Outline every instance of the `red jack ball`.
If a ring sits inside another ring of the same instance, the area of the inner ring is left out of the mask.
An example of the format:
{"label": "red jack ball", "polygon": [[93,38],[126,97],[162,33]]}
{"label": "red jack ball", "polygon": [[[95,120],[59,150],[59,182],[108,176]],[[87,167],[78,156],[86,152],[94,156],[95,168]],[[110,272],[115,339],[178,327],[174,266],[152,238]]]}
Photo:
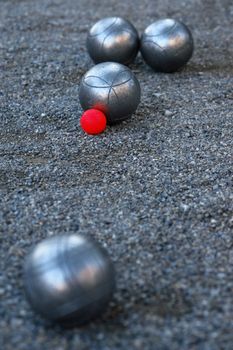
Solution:
{"label": "red jack ball", "polygon": [[107,122],[106,115],[105,117],[104,113],[98,110],[94,109],[90,109],[85,111],[81,117],[80,122],[81,128],[87,133],[92,135],[96,135],[101,133],[105,130]]}

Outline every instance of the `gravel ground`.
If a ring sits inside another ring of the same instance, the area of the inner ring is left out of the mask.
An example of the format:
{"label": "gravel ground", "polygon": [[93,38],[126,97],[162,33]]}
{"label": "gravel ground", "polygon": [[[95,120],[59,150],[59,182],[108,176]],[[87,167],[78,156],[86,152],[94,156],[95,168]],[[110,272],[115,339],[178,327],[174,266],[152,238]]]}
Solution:
{"label": "gravel ground", "polygon": [[[0,267],[3,272],[0,277],[0,348],[6,350],[121,350],[170,350],[197,349],[202,350],[233,349],[233,239],[232,235],[233,219],[232,165],[233,55],[233,6],[230,0],[157,1],[149,0],[120,1],[110,0],[37,0],[1,1],[0,24],[1,29],[0,50],[0,158]],[[103,16],[122,15],[133,21],[140,32],[150,23],[161,17],[172,17],[183,20],[193,31],[196,47],[193,58],[183,71],[173,74],[156,74],[138,58],[132,68],[140,81],[143,93],[141,105],[131,120],[110,128],[100,137],[85,136],[78,125],[81,109],[78,99],[78,88],[81,76],[92,66],[85,49],[85,38],[88,27]],[[22,284],[22,262],[31,245],[50,235],[77,232],[93,236],[107,248],[116,265],[118,289],[106,314],[100,319],[81,329],[63,329],[49,325],[32,311],[25,299]]]}

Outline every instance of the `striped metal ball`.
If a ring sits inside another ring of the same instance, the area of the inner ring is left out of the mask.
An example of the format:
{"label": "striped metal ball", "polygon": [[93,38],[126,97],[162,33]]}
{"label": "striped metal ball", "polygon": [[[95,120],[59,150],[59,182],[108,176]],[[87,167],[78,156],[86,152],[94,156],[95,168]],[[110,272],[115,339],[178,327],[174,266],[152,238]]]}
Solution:
{"label": "striped metal ball", "polygon": [[57,236],[46,239],[34,247],[32,251],[26,259],[24,267],[24,281],[26,294],[33,309],[42,316],[50,320],[68,324],[74,324],[81,325],[93,319],[103,312],[111,298],[114,290],[115,281],[114,270],[113,266],[106,252],[95,242],[79,235],[78,234]]}
{"label": "striped metal ball", "polygon": [[126,65],[132,62],[135,58],[138,52],[139,48],[139,38],[138,33],[134,26],[127,20],[119,17],[108,17],[110,18],[105,18],[95,23],[88,33],[86,45],[90,56],[95,63],[107,62],[109,61],[121,63]]}
{"label": "striped metal ball", "polygon": [[190,59],[193,53],[194,47],[192,35],[187,26],[181,22],[173,19],[164,19],[155,22],[147,27],[141,38],[141,46],[140,48],[142,56],[147,64],[156,71],[167,72],[173,72],[184,66]]}
{"label": "striped metal ball", "polygon": [[106,116],[109,124],[117,123],[130,117],[136,110],[140,101],[141,90],[140,85],[136,77],[131,70],[127,67],[118,63],[110,62],[106,62],[97,65],[90,69],[83,77],[80,85],[79,94],[80,103],[84,110],[95,109],[102,111]]}

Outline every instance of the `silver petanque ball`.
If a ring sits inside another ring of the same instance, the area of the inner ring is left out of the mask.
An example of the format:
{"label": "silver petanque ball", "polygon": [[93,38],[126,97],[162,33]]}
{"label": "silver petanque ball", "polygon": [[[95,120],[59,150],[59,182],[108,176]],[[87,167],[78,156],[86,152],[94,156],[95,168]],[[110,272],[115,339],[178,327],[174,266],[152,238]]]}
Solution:
{"label": "silver petanque ball", "polygon": [[135,58],[138,52],[139,48],[139,38],[137,30],[135,28],[129,21],[119,17],[111,17],[109,18],[105,18],[97,22],[90,30],[88,34],[87,41],[87,49],[91,58],[92,58],[95,63],[108,62],[112,61],[124,64],[128,64],[132,62]]}
{"label": "silver petanque ball", "polygon": [[140,85],[136,77],[131,70],[127,67],[118,63],[110,62],[105,62],[97,65],[90,69],[83,77],[80,85],[79,94],[80,103],[84,110],[91,109],[96,109],[101,111],[107,116],[108,123],[112,124],[117,123],[130,117],[136,110],[140,101],[141,90]]}
{"label": "silver petanque ball", "polygon": [[58,236],[46,239],[40,243],[34,248],[25,261],[24,274],[25,291],[29,301],[34,310],[47,319],[70,325],[74,324],[81,325],[91,320],[103,312],[111,298],[115,284],[114,271],[113,266],[106,252],[97,244],[91,240],[78,235],[74,234]]}
{"label": "silver petanque ball", "polygon": [[155,22],[146,28],[141,38],[141,53],[146,63],[154,69],[154,70],[164,72],[174,72],[186,64],[192,55],[194,47],[192,35],[187,26],[181,22],[173,19],[163,19]]}

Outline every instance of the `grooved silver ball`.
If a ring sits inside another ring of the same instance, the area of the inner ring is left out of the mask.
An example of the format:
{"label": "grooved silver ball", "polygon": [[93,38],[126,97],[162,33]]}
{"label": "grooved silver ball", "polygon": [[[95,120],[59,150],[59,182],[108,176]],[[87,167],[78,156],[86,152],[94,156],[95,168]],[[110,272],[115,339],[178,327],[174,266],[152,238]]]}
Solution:
{"label": "grooved silver ball", "polygon": [[26,294],[30,303],[34,310],[49,320],[61,322],[67,324],[83,324],[98,316],[105,308],[111,298],[114,288],[115,283],[113,266],[106,252],[98,245],[94,242],[79,235],[74,234],[58,236],[46,239],[37,245],[26,259],[24,269],[24,281]]}
{"label": "grooved silver ball", "polygon": [[135,58],[138,52],[139,48],[139,38],[137,30],[135,28],[129,21],[119,17],[112,17],[108,18],[105,18],[97,22],[90,30],[87,39],[87,49],[91,58],[92,58],[95,63],[108,62],[116,62],[124,64],[128,64],[132,62]]}
{"label": "grooved silver ball", "polygon": [[174,72],[186,64],[192,55],[194,47],[192,35],[186,25],[179,21],[172,19],[163,19],[155,22],[146,28],[141,38],[141,52],[143,57],[147,64],[157,71],[168,72]]}
{"label": "grooved silver ball", "polygon": [[97,65],[90,69],[83,77],[80,85],[79,94],[80,103],[84,110],[93,108],[102,111],[106,116],[110,124],[117,123],[130,117],[136,110],[140,101],[141,90],[140,85],[136,77],[131,70],[127,67],[118,63],[110,62],[105,62]]}

